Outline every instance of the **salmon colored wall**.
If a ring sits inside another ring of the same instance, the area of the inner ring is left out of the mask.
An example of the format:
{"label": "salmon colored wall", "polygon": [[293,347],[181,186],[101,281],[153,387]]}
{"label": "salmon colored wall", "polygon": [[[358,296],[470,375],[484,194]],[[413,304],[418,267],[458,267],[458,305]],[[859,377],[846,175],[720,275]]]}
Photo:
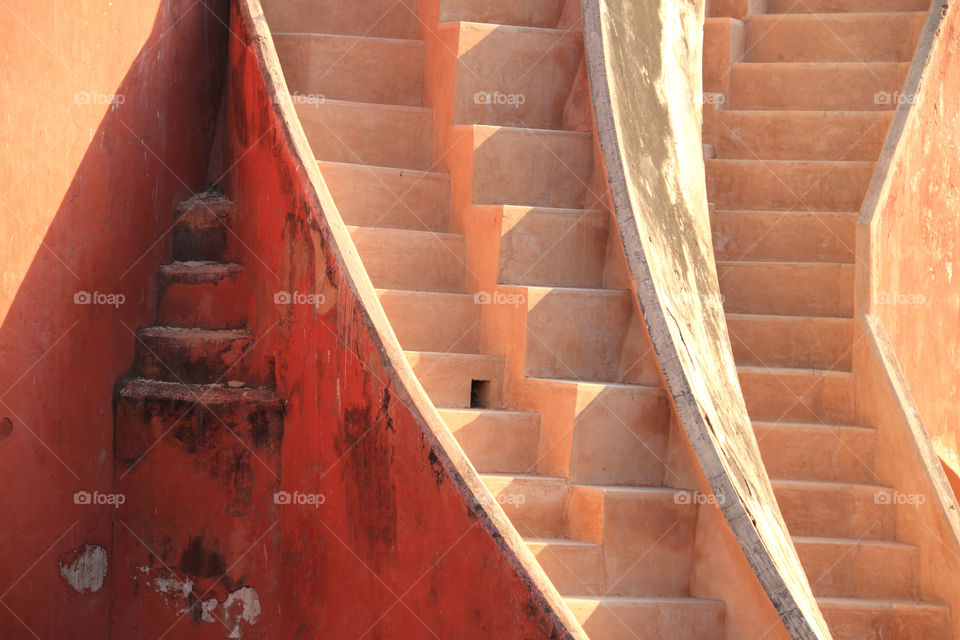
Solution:
{"label": "salmon colored wall", "polygon": [[[466,497],[464,478],[451,470],[449,458],[410,408],[410,399],[391,368],[356,291],[341,269],[349,248],[330,245],[332,221],[323,218],[311,181],[294,150],[286,127],[297,124],[280,120],[244,10],[234,3],[227,102],[224,166],[233,167],[223,185],[238,207],[236,227],[251,253],[245,260],[251,281],[250,329],[262,339],[261,349],[275,359],[278,394],[286,401],[280,482],[284,491],[324,496],[318,508],[289,506],[280,509],[282,637],[379,638],[558,638],[567,636],[504,547],[476,500]],[[276,306],[273,297],[278,290],[323,296],[318,304]]]}
{"label": "salmon colored wall", "polygon": [[954,478],[960,470],[960,110],[957,105],[960,87],[960,8],[951,4],[934,45],[929,66],[917,97],[915,111],[899,144],[904,145],[891,170],[889,196],[879,214],[876,237],[872,313],[880,320],[894,347],[898,361],[940,459]]}
{"label": "salmon colored wall", "polygon": [[[31,0],[0,3],[0,151],[0,502],[5,516],[0,531],[0,639],[47,638],[103,639],[109,611],[112,507],[73,504],[75,492],[112,491],[113,386],[132,364],[134,340],[129,330],[153,322],[156,264],[169,260],[169,229],[174,204],[204,186],[207,162],[221,90],[226,31],[211,10],[223,11],[224,1],[195,3],[190,0],[84,1]],[[79,593],[63,577],[83,551],[89,561]],[[123,294],[123,304],[74,304],[75,293]],[[106,559],[105,583],[97,585]]]}

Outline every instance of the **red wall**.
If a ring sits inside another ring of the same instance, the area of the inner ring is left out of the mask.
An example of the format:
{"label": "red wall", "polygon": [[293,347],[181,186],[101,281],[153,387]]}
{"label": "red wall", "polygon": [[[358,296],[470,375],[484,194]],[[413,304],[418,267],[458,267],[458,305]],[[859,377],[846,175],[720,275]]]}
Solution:
{"label": "red wall", "polygon": [[[85,544],[101,546],[110,558],[112,507],[74,504],[74,492],[112,491],[112,396],[115,383],[132,365],[134,338],[130,331],[153,322],[157,263],[169,261],[172,205],[204,186],[215,118],[221,97],[226,38],[222,22],[226,15],[224,1],[161,0],[109,1],[17,0],[0,4],[0,108],[0,369],[0,507],[4,516],[0,530],[0,638],[105,638],[109,607],[109,567],[103,587],[78,593],[60,576],[60,562],[69,565]],[[121,294],[126,298],[120,306],[73,304],[79,291]]]}
{"label": "red wall", "polygon": [[960,470],[960,109],[958,105],[960,86],[960,7],[951,4],[935,43],[928,71],[916,99],[916,111],[902,138],[903,151],[891,169],[891,191],[879,218],[873,310],[886,330],[930,436],[945,467],[954,479]]}
{"label": "red wall", "polygon": [[[278,392],[287,401],[280,482],[285,491],[324,495],[320,508],[288,506],[281,510],[281,608],[284,637],[377,638],[562,638],[554,618],[528,587],[528,580],[502,550],[482,512],[461,493],[462,479],[450,472],[444,455],[412,416],[402,391],[392,378],[368,321],[328,244],[329,229],[312,197],[308,178],[293,156],[264,81],[255,49],[248,48],[251,37],[235,7],[232,28],[239,37],[231,40],[225,163],[232,168],[224,186],[238,205],[238,230],[252,253],[245,261],[256,296],[251,298],[251,328],[276,360]],[[323,305],[278,306],[272,302],[275,291],[325,295]]]}

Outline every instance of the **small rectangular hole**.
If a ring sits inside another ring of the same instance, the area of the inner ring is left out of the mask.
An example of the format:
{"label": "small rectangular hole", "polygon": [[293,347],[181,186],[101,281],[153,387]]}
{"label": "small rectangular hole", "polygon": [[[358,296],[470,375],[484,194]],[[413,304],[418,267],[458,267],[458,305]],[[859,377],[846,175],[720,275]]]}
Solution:
{"label": "small rectangular hole", "polygon": [[471,380],[471,387],[470,408],[485,408],[488,406],[490,381],[486,380]]}

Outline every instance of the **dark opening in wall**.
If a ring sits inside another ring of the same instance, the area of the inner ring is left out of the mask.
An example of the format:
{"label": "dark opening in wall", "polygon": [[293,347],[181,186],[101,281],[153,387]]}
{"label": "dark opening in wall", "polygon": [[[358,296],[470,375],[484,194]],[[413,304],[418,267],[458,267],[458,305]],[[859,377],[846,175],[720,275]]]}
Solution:
{"label": "dark opening in wall", "polygon": [[471,387],[470,408],[484,408],[488,407],[489,397],[490,381],[486,380],[471,380]]}

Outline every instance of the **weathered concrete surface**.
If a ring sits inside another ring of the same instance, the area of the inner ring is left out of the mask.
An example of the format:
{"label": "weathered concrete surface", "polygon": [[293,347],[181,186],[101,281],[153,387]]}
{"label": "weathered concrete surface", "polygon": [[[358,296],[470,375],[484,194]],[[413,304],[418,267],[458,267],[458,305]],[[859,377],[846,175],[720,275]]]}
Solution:
{"label": "weathered concrete surface", "polygon": [[[275,355],[278,394],[287,402],[281,463],[281,487],[285,492],[324,496],[322,505],[306,508],[290,505],[280,509],[282,633],[291,637],[373,637],[540,638],[585,637],[443,424],[407,364],[314,161],[285,86],[259,3],[246,0],[234,4],[225,132],[225,187],[242,212],[235,226],[249,248],[250,328]],[[278,290],[319,296],[313,304],[276,305],[273,297]]]}
{"label": "weathered concrete surface", "polygon": [[216,15],[227,3],[184,0],[148,0],[130,3],[38,0],[0,4],[2,77],[0,91],[2,155],[0,159],[0,497],[4,524],[0,533],[0,638],[70,638],[98,640],[106,637],[114,563],[111,536],[112,504],[92,504],[112,491],[112,400],[114,383],[131,365],[134,341],[127,329],[150,323],[154,313],[156,265],[168,252],[173,205],[203,187],[222,85],[226,31]]}
{"label": "weathered concrete surface", "polygon": [[585,0],[583,6],[587,57],[599,135],[620,232],[639,303],[684,428],[724,512],[749,561],[790,633],[797,638],[826,638],[830,637],[787,533],[762,463],[739,387],[721,305],[711,243],[700,135],[702,2],[611,1]]}

